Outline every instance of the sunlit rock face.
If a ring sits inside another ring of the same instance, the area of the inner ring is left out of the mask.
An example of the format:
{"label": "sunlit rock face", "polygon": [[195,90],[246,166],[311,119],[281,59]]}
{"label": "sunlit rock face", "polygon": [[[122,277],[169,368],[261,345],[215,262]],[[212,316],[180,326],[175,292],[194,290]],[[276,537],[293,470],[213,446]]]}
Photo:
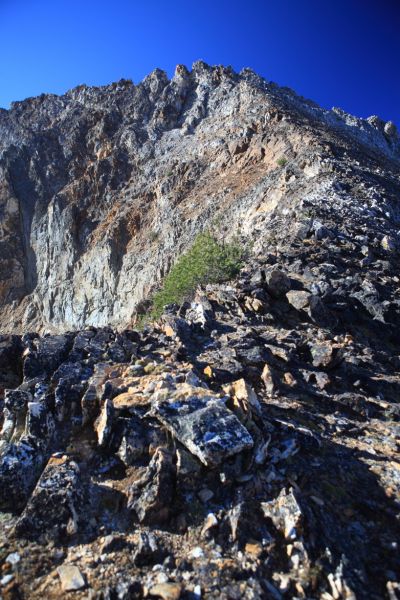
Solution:
{"label": "sunlit rock face", "polygon": [[137,86],[126,80],[99,88],[80,86],[62,96],[44,95],[13,104],[9,111],[0,110],[0,331],[4,333],[31,330],[60,332],[92,325],[124,326],[133,322],[139,304],[149,295],[180,253],[188,247],[197,232],[211,225],[219,236],[240,235],[253,242],[254,252],[283,251],[289,236],[308,226],[323,233],[331,220],[343,235],[369,236],[378,246],[385,235],[396,245],[400,218],[398,205],[400,142],[396,127],[375,117],[364,120],[350,116],[338,109],[327,110],[246,70],[238,74],[225,67],[211,67],[200,61],[189,70],[179,65],[171,81],[163,71],[156,70]]}

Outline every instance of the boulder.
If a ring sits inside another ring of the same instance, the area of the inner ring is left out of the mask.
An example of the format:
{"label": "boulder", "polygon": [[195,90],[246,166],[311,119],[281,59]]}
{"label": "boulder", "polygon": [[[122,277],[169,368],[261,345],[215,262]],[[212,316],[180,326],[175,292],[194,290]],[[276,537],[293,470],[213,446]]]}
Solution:
{"label": "boulder", "polygon": [[30,344],[26,353],[24,353],[25,357],[23,368],[24,379],[31,379],[37,377],[46,377],[53,373],[66,358],[72,342],[71,335],[57,335],[39,338],[36,339]]}
{"label": "boulder", "polygon": [[265,280],[265,285],[267,290],[270,295],[276,298],[280,298],[284,296],[289,291],[291,287],[291,283],[289,278],[280,268],[274,267],[266,271]]}
{"label": "boulder", "polygon": [[82,525],[81,513],[84,501],[84,496],[78,464],[66,455],[51,457],[36,486],[22,514],[15,525],[14,533],[18,537],[34,540],[51,541],[60,542],[77,533]]}
{"label": "boulder", "polygon": [[57,568],[57,574],[59,575],[61,586],[62,591],[66,592],[79,590],[85,587],[85,581],[83,576],[81,572],[76,565],[62,565]]}
{"label": "boulder", "polygon": [[283,488],[277,498],[268,502],[261,502],[261,508],[265,517],[271,518],[275,526],[284,536],[288,540],[295,540],[299,535],[302,526],[303,514],[300,506],[296,498],[292,487],[288,492]]}
{"label": "boulder", "polygon": [[0,461],[0,509],[12,511],[23,508],[42,470],[46,460],[44,453],[33,444],[33,440],[29,440],[26,436],[22,436],[17,443],[6,444],[2,451]]}
{"label": "boulder", "polygon": [[248,431],[231,411],[226,408],[224,400],[215,395],[211,391],[182,384],[174,391],[170,393],[163,399],[156,401],[152,412],[180,442],[206,465],[212,466],[220,464],[226,458],[249,448],[253,447],[253,440]]}
{"label": "boulder", "polygon": [[112,400],[108,399],[104,403],[102,409],[98,418],[95,423],[95,430],[97,434],[98,443],[100,447],[106,447],[110,444],[113,432],[113,427],[115,411],[113,405]]}
{"label": "boulder", "polygon": [[286,293],[288,301],[295,309],[300,310],[305,309],[309,306],[309,302],[311,295],[309,292],[301,290],[292,290]]}
{"label": "boulder", "polygon": [[175,486],[176,472],[176,467],[173,461],[173,455],[167,450],[163,448],[159,448],[152,458],[143,476],[138,480],[133,483],[128,492],[128,508],[135,513],[140,523],[149,524],[158,524],[164,522],[169,519]]}

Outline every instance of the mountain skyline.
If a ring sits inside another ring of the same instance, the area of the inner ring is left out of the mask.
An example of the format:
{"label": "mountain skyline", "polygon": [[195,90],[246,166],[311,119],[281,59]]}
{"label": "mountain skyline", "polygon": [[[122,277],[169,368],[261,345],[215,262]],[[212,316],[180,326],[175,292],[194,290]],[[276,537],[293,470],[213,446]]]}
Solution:
{"label": "mountain skyline", "polygon": [[249,67],[270,81],[292,88],[298,93],[317,102],[325,108],[337,107],[363,118],[375,114],[384,119],[400,123],[400,84],[395,76],[400,49],[400,6],[387,0],[378,4],[356,0],[321,4],[313,0],[306,3],[298,3],[287,0],[278,4],[253,0],[243,5],[238,2],[203,3],[201,10],[189,9],[180,0],[167,5],[155,0],[144,5],[118,0],[111,5],[102,1],[95,3],[91,0],[82,5],[76,1],[53,3],[43,0],[28,3],[22,0],[2,2],[0,8],[0,50],[4,59],[0,64],[0,107],[7,108],[11,102],[46,93],[62,94],[80,84],[103,85],[124,78],[139,82],[156,67],[163,68],[171,78],[176,64],[183,63],[189,66],[199,58],[210,64],[231,64],[236,71]]}

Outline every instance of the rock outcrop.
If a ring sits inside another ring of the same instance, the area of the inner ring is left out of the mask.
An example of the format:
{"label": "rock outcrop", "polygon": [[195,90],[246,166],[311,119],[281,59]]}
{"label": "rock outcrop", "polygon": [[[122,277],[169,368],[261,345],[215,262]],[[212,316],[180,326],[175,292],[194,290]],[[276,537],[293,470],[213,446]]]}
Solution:
{"label": "rock outcrop", "polygon": [[[271,252],[281,240],[280,234],[295,228],[319,237],[364,235],[361,224],[369,225],[368,240],[358,239],[359,246],[395,246],[398,241],[398,212],[400,140],[394,125],[373,117],[363,121],[337,110],[327,111],[287,89],[268,83],[248,69],[238,74],[226,67],[212,67],[197,61],[190,72],[180,65],[171,81],[158,69],[137,86],[126,80],[99,89],[80,86],[61,96],[46,95],[14,103],[9,111],[0,110],[0,247],[0,331],[14,333],[27,330],[58,332],[89,326],[126,326],[180,253],[190,244],[196,232],[213,225],[221,237],[235,234],[251,238],[257,250],[268,247]],[[348,231],[348,221],[358,221],[358,232]],[[333,227],[326,222],[330,215]]]}
{"label": "rock outcrop", "polygon": [[[338,110],[327,111],[246,71],[238,75],[225,68],[196,63],[191,72],[180,66],[171,82],[158,70],[137,86],[125,81],[100,89],[80,87],[61,97],[45,96],[19,103],[0,114],[1,223],[0,288],[0,596],[6,600],[21,598],[163,599],[396,599],[400,593],[399,560],[400,457],[398,443],[400,410],[399,141],[394,125],[376,119],[359,120]],[[135,313],[197,231],[210,226],[220,237],[236,235],[251,246],[251,254],[235,280],[198,289],[191,302],[168,307],[159,321],[134,329]]]}

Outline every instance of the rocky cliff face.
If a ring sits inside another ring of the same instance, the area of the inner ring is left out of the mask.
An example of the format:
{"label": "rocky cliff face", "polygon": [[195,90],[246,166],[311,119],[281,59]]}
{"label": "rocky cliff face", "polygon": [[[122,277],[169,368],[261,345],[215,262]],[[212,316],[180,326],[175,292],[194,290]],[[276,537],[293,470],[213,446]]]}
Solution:
{"label": "rocky cliff face", "polygon": [[0,111],[0,246],[0,330],[14,332],[18,330],[61,331],[92,325],[125,325],[133,321],[137,308],[200,229],[217,222],[221,237],[239,233],[254,241],[256,252],[275,248],[286,236],[286,232],[304,216],[323,222],[331,213],[341,235],[353,236],[348,223],[369,225],[368,235],[378,246],[385,234],[396,237],[398,216],[400,141],[394,125],[372,117],[367,120],[356,119],[339,110],[327,111],[287,90],[267,82],[247,69],[238,75],[228,68],[212,67],[198,61],[191,72],[179,65],[171,81],[158,69],[137,86],[126,80],[99,89],[81,86],[60,97],[47,95],[15,103],[9,111]]}
{"label": "rocky cliff face", "polygon": [[[400,414],[399,138],[393,125],[372,117],[365,122],[338,111],[325,110],[246,71],[238,75],[227,69],[197,63],[191,72],[180,66],[171,82],[158,70],[137,87],[125,81],[103,89],[78,88],[60,98],[47,96],[19,103],[0,115],[1,170],[0,351],[0,594],[5,600],[55,598],[198,600],[396,599],[400,593],[399,528],[400,488],[399,418]],[[211,226],[221,238],[235,234],[252,243],[252,254],[235,280],[198,289],[192,302],[169,307],[160,320],[139,331],[128,326],[138,307],[198,230]]]}

